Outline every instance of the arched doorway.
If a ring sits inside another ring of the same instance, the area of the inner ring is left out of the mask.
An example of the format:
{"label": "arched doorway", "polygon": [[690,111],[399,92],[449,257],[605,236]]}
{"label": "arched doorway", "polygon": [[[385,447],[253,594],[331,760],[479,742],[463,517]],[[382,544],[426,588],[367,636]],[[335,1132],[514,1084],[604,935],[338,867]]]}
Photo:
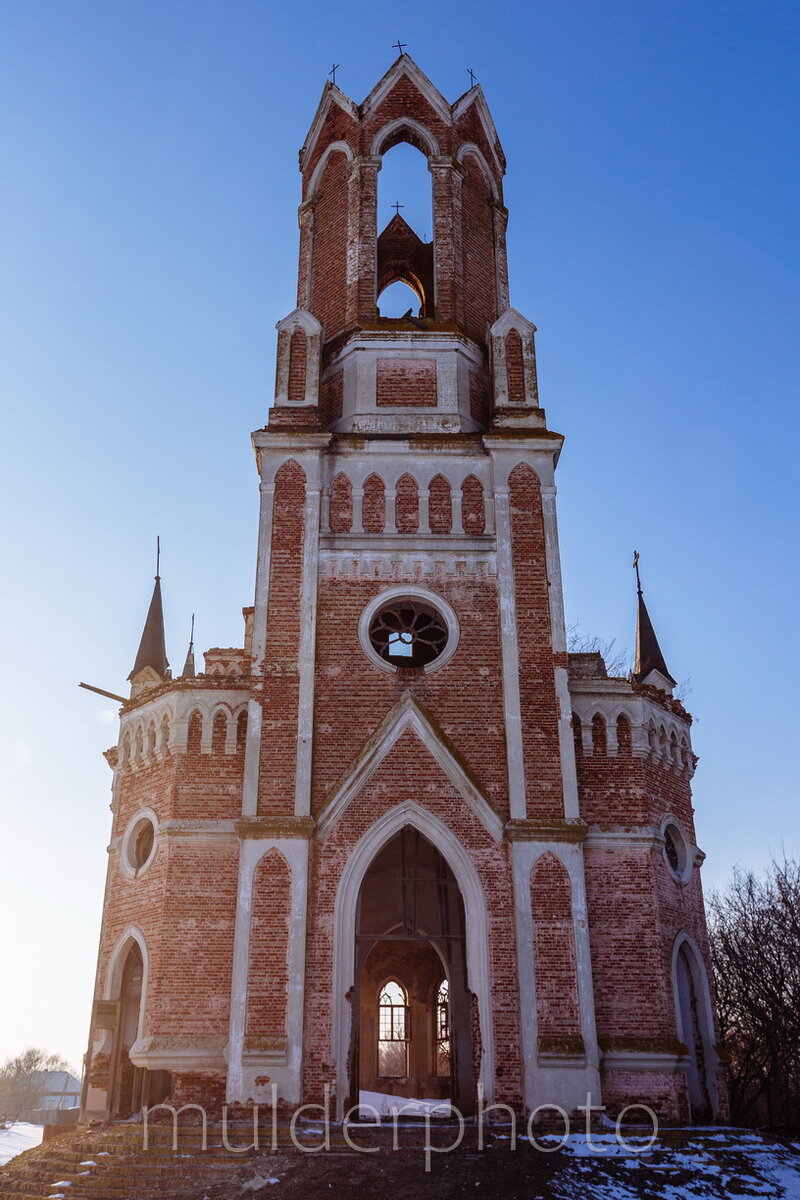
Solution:
{"label": "arched doorway", "polygon": [[356,910],[355,951],[355,979],[350,1071],[350,1103],[373,1103],[388,1112],[391,1097],[442,1103],[450,1099],[465,1114],[475,1110],[471,1036],[472,1010],[467,980],[464,903],[456,879],[442,855],[415,827],[405,826],[377,853],[361,883]]}
{"label": "arched doorway", "polygon": [[702,971],[693,948],[689,942],[685,940],[678,946],[674,964],[674,975],[679,1026],[679,1035],[688,1052],[687,1076],[690,1110],[690,1120],[695,1123],[709,1120],[713,1114],[709,1073],[711,1065],[712,1040],[709,1028],[709,1015]]}
{"label": "arched doorway", "polygon": [[119,1011],[112,1077],[113,1089],[111,1100],[111,1116],[125,1118],[137,1111],[141,1104],[143,1071],[131,1062],[130,1050],[138,1036],[142,996],[144,970],[141,950],[137,942],[133,941],[128,949],[122,970],[119,994]]}

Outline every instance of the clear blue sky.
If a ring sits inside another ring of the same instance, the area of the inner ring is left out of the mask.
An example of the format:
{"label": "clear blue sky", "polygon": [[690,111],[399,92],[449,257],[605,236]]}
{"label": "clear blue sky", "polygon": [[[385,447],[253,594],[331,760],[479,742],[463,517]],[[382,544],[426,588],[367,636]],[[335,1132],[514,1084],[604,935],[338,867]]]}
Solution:
{"label": "clear blue sky", "polygon": [[[630,554],[639,548],[648,602],[671,672],[692,680],[698,837],[707,852],[706,885],[722,882],[735,862],[760,868],[772,852],[799,850],[795,694],[800,668],[798,618],[798,71],[800,9],[796,3],[665,0],[542,0],[538,3],[277,4],[170,0],[6,0],[0,7],[0,366],[3,546],[2,831],[3,990],[0,994],[0,1058],[34,1042],[79,1061],[86,1037],[109,829],[109,771],[99,752],[115,741],[114,706],[77,689],[78,680],[124,690],[152,587],[154,538],[161,533],[169,657],[180,667],[194,610],[199,646],[241,644],[240,609],[252,596],[258,495],[248,433],[264,424],[273,384],[274,323],[294,306],[299,150],[333,60],[341,88],[360,101],[390,64],[398,36],[449,100],[465,91],[471,66],[485,89],[508,159],[509,250],[513,304],[537,323],[541,393],[551,426],[568,435],[558,479],[567,618],[584,632],[632,646],[635,606]],[[405,183],[387,164],[381,201],[384,220]]]}

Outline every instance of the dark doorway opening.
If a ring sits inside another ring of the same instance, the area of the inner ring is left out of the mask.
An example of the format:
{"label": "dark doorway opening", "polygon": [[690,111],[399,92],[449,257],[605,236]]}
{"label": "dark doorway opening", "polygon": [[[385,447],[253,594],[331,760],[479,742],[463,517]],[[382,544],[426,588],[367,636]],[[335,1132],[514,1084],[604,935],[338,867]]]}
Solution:
{"label": "dark doorway opening", "polygon": [[677,985],[683,1040],[689,1052],[688,1085],[690,1108],[690,1120],[694,1123],[703,1123],[712,1117],[708,1083],[706,1056],[703,1032],[703,1021],[702,1002],[699,995],[692,962],[685,946],[681,946],[677,959]]}
{"label": "dark doorway opening", "polygon": [[474,1111],[475,1101],[472,1055],[472,1000],[467,983],[465,911],[460,890],[451,870],[438,850],[413,827],[405,827],[377,854],[363,880],[357,905],[353,1052],[351,1058],[350,1104],[372,1103],[385,1113],[409,1100],[419,1101],[435,1115],[448,1116],[451,1101],[466,1115]]}
{"label": "dark doorway opening", "polygon": [[137,942],[132,942],[127,954],[122,973],[113,1042],[108,1117],[115,1119],[125,1119],[139,1112],[142,1107],[160,1103],[168,1096],[172,1084],[169,1071],[151,1071],[135,1066],[130,1057],[130,1051],[138,1036],[141,1009],[144,971],[141,951]]}

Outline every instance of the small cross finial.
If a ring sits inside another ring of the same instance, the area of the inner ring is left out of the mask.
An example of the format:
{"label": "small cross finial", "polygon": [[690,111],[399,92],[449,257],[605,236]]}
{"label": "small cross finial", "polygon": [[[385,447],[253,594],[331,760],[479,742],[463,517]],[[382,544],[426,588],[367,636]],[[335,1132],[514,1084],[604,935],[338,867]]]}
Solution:
{"label": "small cross finial", "polygon": [[397,48],[401,57],[405,52],[405,50],[408,44],[402,43],[399,39],[398,42],[393,44],[393,48]]}
{"label": "small cross finial", "polygon": [[633,565],[636,573],[637,587],[637,594],[641,596],[642,592],[639,570],[639,552],[634,550]]}
{"label": "small cross finial", "polygon": [[190,641],[189,646],[189,652],[191,653],[193,649],[194,630],[195,622],[195,615],[193,612],[191,619]]}
{"label": "small cross finial", "polygon": [[468,72],[470,77],[470,86],[473,87],[476,82],[476,77],[474,72],[472,68],[468,68]]}
{"label": "small cross finial", "polygon": [[334,63],[330,72],[328,73],[331,78],[333,84],[336,85],[336,72],[339,68],[340,64]]}
{"label": "small cross finial", "polygon": [[406,207],[398,202],[394,202],[396,203],[390,206],[395,209],[397,216],[401,208]]}
{"label": "small cross finial", "polygon": [[158,579],[160,578],[160,536],[157,536],[157,555],[156,574],[155,578]]}

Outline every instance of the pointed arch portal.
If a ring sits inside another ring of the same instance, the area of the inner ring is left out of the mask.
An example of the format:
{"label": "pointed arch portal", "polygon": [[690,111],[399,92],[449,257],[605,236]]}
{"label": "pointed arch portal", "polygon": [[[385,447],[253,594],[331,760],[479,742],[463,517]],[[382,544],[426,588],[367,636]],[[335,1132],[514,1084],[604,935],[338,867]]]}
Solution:
{"label": "pointed arch portal", "polygon": [[672,976],[679,1038],[687,1048],[686,1069],[690,1108],[690,1118],[693,1123],[701,1123],[717,1115],[713,1086],[713,1075],[717,1057],[714,1047],[712,1008],[707,979],[699,949],[689,934],[684,931],[676,940],[673,950]]}
{"label": "pointed arch portal", "polygon": [[[423,1100],[434,1104],[452,1100],[464,1113],[472,1110],[474,1085],[471,1028],[472,1002],[467,983],[465,908],[458,882],[443,856],[417,828],[406,824],[378,850],[364,875],[358,893],[355,920],[355,981],[349,1079],[351,1104],[376,1102],[388,1108],[393,1098]],[[447,996],[448,1069],[442,1070],[441,1036],[443,994]]]}
{"label": "pointed arch portal", "polygon": [[[460,1063],[469,1063],[470,1070],[453,1067],[450,1097],[466,1115],[475,1110],[476,1086],[481,1084],[487,1105],[494,1101],[494,1033],[492,1020],[487,899],[474,863],[462,842],[440,818],[410,799],[386,812],[361,836],[347,862],[337,889],[335,919],[335,953],[333,957],[333,1054],[337,1075],[337,1114],[342,1117],[359,1089],[360,1004],[355,1001],[361,985],[356,970],[359,942],[355,941],[359,918],[361,885],[379,854],[404,828],[415,829],[438,854],[455,879],[464,914],[463,939],[458,931],[458,942],[463,948],[463,959],[451,956],[463,974],[463,989],[468,992],[470,1007],[469,1033],[464,1033],[464,1021],[458,1017],[459,1004],[465,1007],[464,995],[451,1001],[450,1021],[453,1031],[450,1050]],[[415,944],[427,941],[440,962],[439,979],[447,978],[453,993],[460,979],[450,978],[450,966],[441,959],[441,942],[449,944],[436,927],[426,932]],[[387,972],[380,983],[391,977]]]}

